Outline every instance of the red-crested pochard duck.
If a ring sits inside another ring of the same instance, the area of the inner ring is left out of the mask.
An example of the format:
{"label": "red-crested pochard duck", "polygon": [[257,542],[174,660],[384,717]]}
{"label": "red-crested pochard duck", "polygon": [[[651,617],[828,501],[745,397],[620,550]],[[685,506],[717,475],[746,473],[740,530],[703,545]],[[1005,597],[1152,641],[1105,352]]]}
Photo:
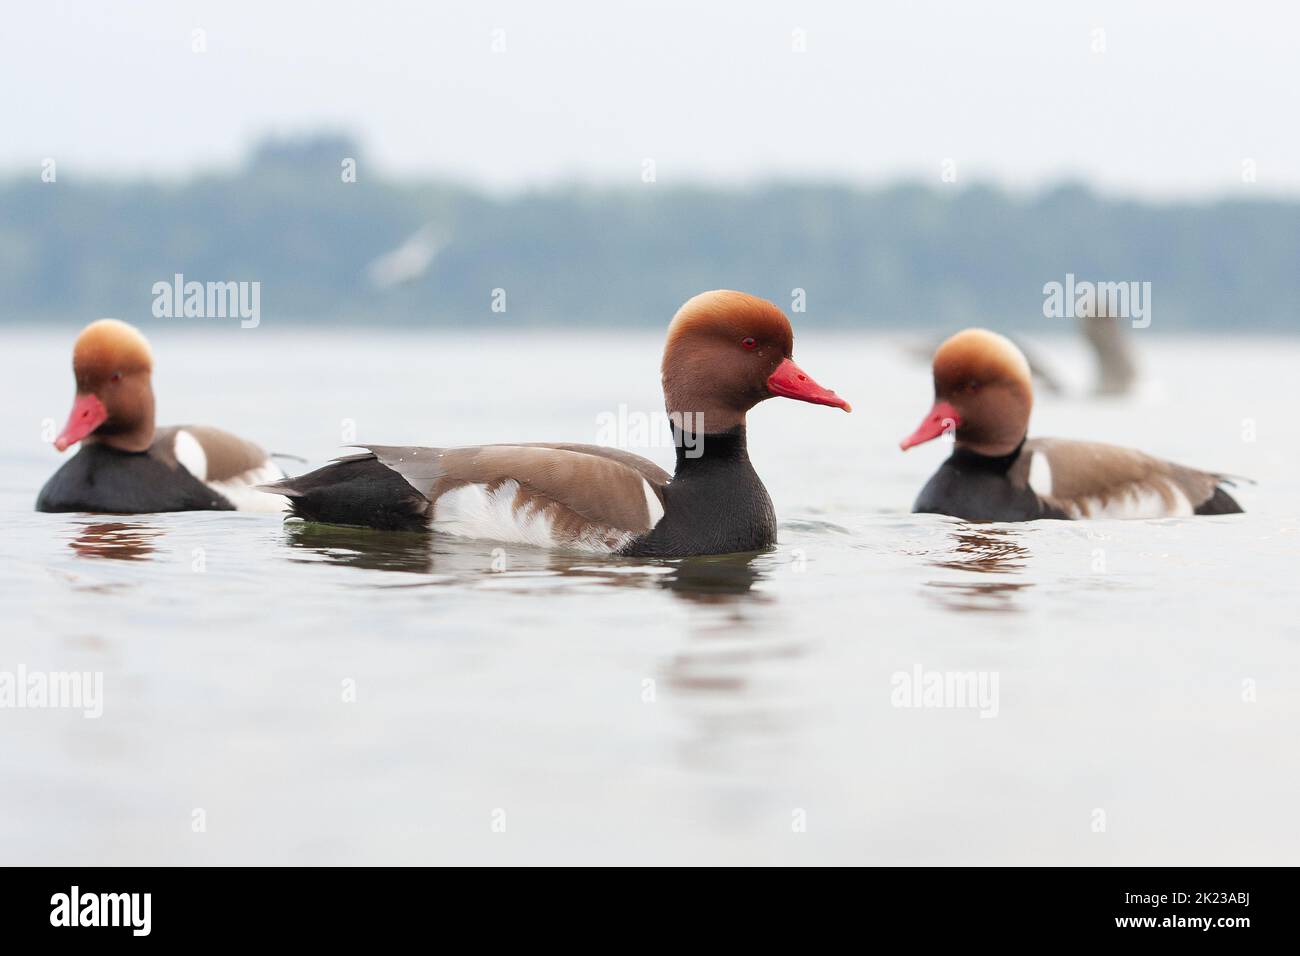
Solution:
{"label": "red-crested pochard duck", "polygon": [[775,542],[777,525],[772,503],[746,452],[746,413],[758,403],[775,395],[850,411],[848,403],[804,373],[792,360],[793,333],[787,317],[770,302],[736,291],[711,291],[692,298],[679,310],[669,326],[662,362],[663,391],[676,442],[676,469],[672,476],[650,461],[621,449],[579,444],[505,444],[452,448],[365,446],[366,452],[341,459],[314,472],[267,487],[289,498],[294,515],[306,520],[404,530],[430,529],[462,537],[639,556],[682,556],[762,550]]}
{"label": "red-crested pochard duck", "polygon": [[79,336],[72,352],[76,394],[69,420],[53,444],[61,452],[80,441],[81,449],[46,482],[36,502],[38,512],[150,513],[196,510],[285,510],[284,498],[255,489],[257,485],[285,476],[258,446],[214,427],[189,425],[155,428],[155,401],[151,383],[152,351],[143,335],[127,323],[107,318],[88,325]]}
{"label": "red-crested pochard duck", "polygon": [[967,329],[946,340],[936,351],[933,363],[935,404],[916,431],[900,444],[904,450],[952,431],[955,439],[955,450],[922,490],[913,507],[913,512],[944,514],[975,521],[1022,521],[1043,518],[1072,519],[1110,517],[1145,518],[1186,515],[1239,513],[1242,509],[1221,485],[1233,483],[1228,476],[1193,469],[1112,445],[1046,438],[1026,439],[1033,398],[1028,362],[1018,348],[1005,337],[983,329]]}

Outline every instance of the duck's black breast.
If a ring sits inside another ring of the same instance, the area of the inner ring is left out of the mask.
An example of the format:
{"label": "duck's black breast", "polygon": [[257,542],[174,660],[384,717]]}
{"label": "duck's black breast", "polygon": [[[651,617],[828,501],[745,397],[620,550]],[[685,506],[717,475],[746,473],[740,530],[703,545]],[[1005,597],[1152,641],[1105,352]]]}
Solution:
{"label": "duck's black breast", "polygon": [[90,512],[126,514],[199,510],[235,510],[231,502],[199,480],[173,459],[158,452],[156,445],[145,452],[125,452],[100,444],[86,444],[49,479],[38,496],[36,510],[42,512]]}
{"label": "duck's black breast", "polygon": [[1023,448],[1023,444],[1009,455],[993,457],[978,454],[958,448],[943,464],[922,489],[912,509],[914,513],[942,514],[973,521],[999,521],[1014,522],[1050,518],[1069,518],[1065,513],[1046,503],[1025,483],[1018,479],[1015,467]]}
{"label": "duck's black breast", "polygon": [[732,431],[701,436],[699,457],[692,457],[678,435],[676,476],[663,487],[664,515],[650,532],[630,542],[619,553],[631,556],[676,557],[756,551],[771,547],[777,540],[777,520],[771,499],[748,458],[744,427]]}

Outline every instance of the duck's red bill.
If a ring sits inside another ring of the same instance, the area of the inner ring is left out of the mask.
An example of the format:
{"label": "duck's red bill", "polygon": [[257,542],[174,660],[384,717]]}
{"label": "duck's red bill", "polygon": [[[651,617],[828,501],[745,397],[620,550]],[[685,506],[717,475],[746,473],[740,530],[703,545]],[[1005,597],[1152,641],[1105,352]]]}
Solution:
{"label": "duck's red bill", "polygon": [[790,359],[786,357],[767,380],[767,388],[773,395],[842,409],[847,412],[851,412],[851,405],[834,392],[819,385]]}
{"label": "duck's red bill", "polygon": [[962,422],[955,408],[949,403],[940,401],[935,403],[932,409],[916,430],[907,438],[900,443],[901,450],[906,450],[914,446],[934,439],[947,432],[954,431]]}
{"label": "duck's red bill", "polygon": [[54,441],[55,448],[61,452],[88,436],[108,418],[107,410],[98,397],[93,394],[78,394],[64,429]]}

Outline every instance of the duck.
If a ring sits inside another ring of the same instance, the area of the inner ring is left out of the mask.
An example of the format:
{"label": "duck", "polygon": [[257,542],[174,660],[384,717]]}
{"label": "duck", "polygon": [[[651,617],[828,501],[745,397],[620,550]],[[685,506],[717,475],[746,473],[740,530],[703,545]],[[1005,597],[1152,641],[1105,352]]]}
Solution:
{"label": "duck", "polygon": [[1033,400],[1030,366],[1022,352],[1006,336],[974,327],[957,333],[940,344],[933,357],[934,405],[916,430],[899,444],[904,451],[948,433],[954,435],[954,451],[922,489],[913,506],[913,512],[947,515],[972,521],[1018,522],[1039,519],[1144,518],[1241,513],[1243,509],[1224,487],[1235,485],[1232,476],[1185,467],[1135,450],[1102,443],[1027,436]]}
{"label": "duck", "polygon": [[80,442],[80,448],[44,485],[37,498],[36,511],[131,514],[204,510],[284,511],[284,498],[258,490],[256,486],[286,477],[276,463],[258,445],[212,426],[182,425],[155,428],[155,398],[152,385],[153,353],[145,336],[134,326],[116,319],[101,319],[86,326],[76,339],[72,355],[76,392],[68,422],[52,443],[59,453]]}
{"label": "duck", "polygon": [[632,557],[675,557],[760,551],[776,543],[777,522],[772,502],[747,451],[747,414],[761,402],[778,397],[851,411],[850,404],[807,374],[793,361],[793,331],[788,317],[772,302],[735,290],[713,290],[688,299],[669,323],[660,369],[664,400],[674,439],[676,466],[672,475],[649,460],[620,448],[574,443],[518,443],[445,448],[370,444],[313,472],[268,485],[265,489],[288,497],[292,519],[390,530],[433,531],[457,537]]}

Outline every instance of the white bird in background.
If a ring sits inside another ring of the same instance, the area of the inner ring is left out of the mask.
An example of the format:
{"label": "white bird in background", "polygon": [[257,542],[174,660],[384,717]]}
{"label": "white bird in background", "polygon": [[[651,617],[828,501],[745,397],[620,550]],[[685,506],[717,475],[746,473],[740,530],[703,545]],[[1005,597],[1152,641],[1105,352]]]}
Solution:
{"label": "white bird in background", "polygon": [[426,273],[436,257],[450,243],[450,236],[446,228],[432,222],[426,224],[410,236],[396,248],[378,257],[368,265],[366,271],[372,285],[379,289],[390,289],[414,280]]}

